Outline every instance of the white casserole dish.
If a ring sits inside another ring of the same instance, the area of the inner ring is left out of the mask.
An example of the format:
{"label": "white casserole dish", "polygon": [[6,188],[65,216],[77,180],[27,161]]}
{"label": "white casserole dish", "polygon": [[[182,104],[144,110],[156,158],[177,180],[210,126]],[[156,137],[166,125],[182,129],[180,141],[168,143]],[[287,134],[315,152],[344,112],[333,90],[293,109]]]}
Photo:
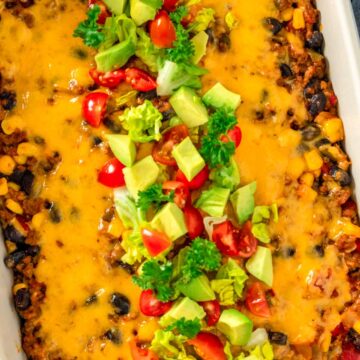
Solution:
{"label": "white casserole dish", "polygon": [[[340,105],[340,114],[344,122],[346,137],[346,149],[353,162],[352,173],[358,184],[360,180],[360,44],[350,0],[317,0],[318,6],[322,14],[323,31],[326,43],[325,54],[330,64],[330,74]],[[12,280],[10,271],[4,265],[2,260],[0,263],[0,360],[22,360],[26,358],[21,350],[21,346],[18,319],[12,304],[11,289]],[[0,237],[0,259],[4,258],[6,252]],[[356,198],[360,200],[360,185],[355,188]]]}

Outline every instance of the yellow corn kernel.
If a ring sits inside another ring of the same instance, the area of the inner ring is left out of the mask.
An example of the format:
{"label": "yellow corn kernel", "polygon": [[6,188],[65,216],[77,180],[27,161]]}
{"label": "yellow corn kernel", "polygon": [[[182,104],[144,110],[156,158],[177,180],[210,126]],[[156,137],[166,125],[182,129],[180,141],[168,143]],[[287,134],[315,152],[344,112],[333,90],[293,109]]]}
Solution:
{"label": "yellow corn kernel", "polygon": [[336,218],[332,221],[330,225],[328,234],[330,239],[332,240],[336,240],[341,236],[344,234],[352,236],[355,236],[356,238],[360,238],[360,227],[355,225],[351,223],[350,219],[342,217],[343,218]]}
{"label": "yellow corn kernel", "polygon": [[14,295],[21,289],[27,288],[27,285],[23,283],[19,283],[13,286],[13,293]]}
{"label": "yellow corn kernel", "polygon": [[124,230],[125,229],[121,220],[116,216],[115,216],[109,225],[108,229],[108,233],[112,235],[117,238],[119,238],[122,234]]}
{"label": "yellow corn kernel", "polygon": [[5,155],[1,157],[0,158],[0,173],[4,174],[5,175],[11,175],[16,165],[16,164],[12,157],[8,156],[9,155]]}
{"label": "yellow corn kernel", "polygon": [[311,171],[317,170],[321,168],[323,164],[323,160],[318,150],[316,149],[314,149],[304,154],[304,156],[308,169]]}
{"label": "yellow corn kernel", "polygon": [[16,214],[20,215],[23,214],[23,210],[19,203],[11,199],[7,199],[6,202],[6,207],[11,211]]}
{"label": "yellow corn kernel", "polygon": [[300,181],[301,183],[307,185],[307,186],[312,187],[312,186],[314,182],[314,175],[311,173],[306,173],[301,176]]}
{"label": "yellow corn kernel", "polygon": [[17,150],[18,155],[23,156],[32,157],[37,157],[39,154],[39,148],[34,144],[28,142],[24,142],[24,143],[19,144]]}
{"label": "yellow corn kernel", "polygon": [[340,141],[344,139],[344,132],[342,120],[339,118],[331,118],[323,123],[322,128],[324,135],[333,143]]}
{"label": "yellow corn kernel", "polygon": [[305,184],[301,184],[303,185],[300,185],[297,191],[297,193],[301,198],[307,202],[314,202],[318,194],[317,193],[317,192],[307,185]]}
{"label": "yellow corn kernel", "polygon": [[286,147],[290,146],[295,147],[300,143],[301,139],[301,135],[299,131],[296,131],[291,129],[287,129],[287,130],[282,131],[279,136],[278,139],[279,142],[281,147]]}
{"label": "yellow corn kernel", "polygon": [[32,222],[31,222],[34,229],[40,229],[45,219],[45,214],[41,212],[36,214],[35,214],[32,219]]}
{"label": "yellow corn kernel", "polygon": [[353,328],[359,335],[360,333],[360,320],[357,320],[353,326]]}
{"label": "yellow corn kernel", "polygon": [[301,29],[305,28],[304,10],[300,8],[298,8],[294,10],[293,15],[293,25],[294,29]]}
{"label": "yellow corn kernel", "polygon": [[8,253],[10,253],[16,250],[17,248],[16,244],[8,240],[5,240],[5,245]]}
{"label": "yellow corn kernel", "polygon": [[301,38],[290,32],[287,32],[286,35],[287,39],[291,46],[294,51],[298,53],[304,53],[304,43],[301,39]]}
{"label": "yellow corn kernel", "polygon": [[343,231],[346,235],[360,237],[360,227],[352,223],[348,220],[343,225]]}
{"label": "yellow corn kernel", "polygon": [[27,157],[23,155],[16,155],[18,156],[14,156],[14,160],[15,160],[17,164],[24,165],[26,163],[27,159]]}
{"label": "yellow corn kernel", "polygon": [[284,21],[289,21],[293,18],[293,14],[294,10],[293,8],[289,8],[281,12],[281,19]]}
{"label": "yellow corn kernel", "polygon": [[294,180],[298,179],[303,173],[305,171],[306,165],[304,159],[301,157],[291,158],[290,160],[286,171],[289,177]]}
{"label": "yellow corn kernel", "polygon": [[18,184],[11,182],[9,182],[8,185],[8,187],[14,189],[12,190],[18,191],[20,190],[20,186]]}
{"label": "yellow corn kernel", "polygon": [[0,178],[0,196],[6,195],[8,192],[8,184],[6,179],[4,178]]}
{"label": "yellow corn kernel", "polygon": [[14,116],[10,116],[4,119],[1,124],[2,129],[6,135],[9,135],[15,132],[16,129],[22,130],[24,127],[24,122],[22,118],[16,115],[12,115]]}

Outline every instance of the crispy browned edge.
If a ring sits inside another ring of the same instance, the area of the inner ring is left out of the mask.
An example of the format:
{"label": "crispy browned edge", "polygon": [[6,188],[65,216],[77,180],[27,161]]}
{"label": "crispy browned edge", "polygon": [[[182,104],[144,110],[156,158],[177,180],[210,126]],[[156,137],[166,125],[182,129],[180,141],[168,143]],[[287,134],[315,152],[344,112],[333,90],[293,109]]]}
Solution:
{"label": "crispy browned edge", "polygon": [[[17,185],[20,189],[9,188],[8,194],[0,197],[0,219],[8,252],[5,261],[6,266],[13,271],[14,277],[13,297],[15,306],[20,318],[23,348],[29,359],[37,360],[44,359],[65,359],[58,350],[47,349],[43,339],[40,334],[41,325],[39,318],[42,303],[46,296],[46,284],[37,282],[35,271],[41,251],[39,246],[37,233],[28,226],[33,216],[45,208],[49,210],[49,215],[55,222],[53,203],[32,195],[32,187],[35,176],[45,176],[50,175],[62,158],[57,152],[41,161],[30,156],[24,165],[17,165],[11,175],[0,174],[0,176]],[[276,31],[276,19],[264,19],[264,23],[273,34],[271,41],[272,50],[279,54],[279,67],[282,63],[284,75],[278,81],[278,85],[285,87],[290,93],[294,87],[302,86],[309,111],[309,122],[300,124],[294,121],[292,109],[288,110],[288,124],[292,129],[302,131],[313,122],[319,111],[325,111],[337,115],[337,103],[327,71],[326,61],[324,57],[315,55],[322,53],[322,48],[312,49],[313,53],[306,51],[301,57],[293,51],[284,36]],[[329,198],[329,206],[341,207],[343,216],[351,218],[353,223],[359,224],[356,205],[351,199],[351,188],[346,182],[346,175],[337,171],[347,159],[342,143],[335,144],[341,155],[335,159],[330,157],[326,148],[329,144],[324,143],[319,147],[326,165],[312,187],[321,195]],[[351,317],[353,313],[360,313],[360,253],[356,249],[356,239],[344,235],[336,244],[342,255],[348,268],[348,277],[352,293],[352,300],[343,311]],[[310,0],[297,1],[285,0],[274,0],[280,11],[300,5],[305,8],[306,29],[294,30],[290,21],[281,25],[301,37],[311,48],[310,40],[319,29],[319,13],[314,2]],[[296,348],[290,344],[282,345],[276,344],[276,335],[274,341],[275,353],[278,359],[315,358],[321,356],[316,344]],[[16,94],[12,89],[16,79],[2,76],[0,78],[0,122],[16,107]],[[340,329],[334,337],[328,355],[332,359],[339,358],[342,346],[354,346],[360,351],[360,336],[352,330]],[[5,9],[26,23],[29,28],[34,27],[34,19],[26,9],[34,4],[34,0],[5,0]],[[27,140],[27,134],[19,129],[9,136],[0,131],[0,155],[17,156],[17,145]],[[228,35],[221,24],[217,23],[209,32],[212,45],[217,47],[219,51],[227,51],[231,45]],[[24,212],[21,216],[14,214],[6,208],[5,203],[8,198],[20,204]],[[254,113],[254,121],[264,121],[273,114],[266,109],[257,109]],[[326,187],[327,180],[336,178],[340,187],[330,193]],[[289,55],[287,63],[282,61],[285,57],[285,53]],[[12,224],[16,217],[17,225]],[[40,143],[42,139],[34,139]]]}

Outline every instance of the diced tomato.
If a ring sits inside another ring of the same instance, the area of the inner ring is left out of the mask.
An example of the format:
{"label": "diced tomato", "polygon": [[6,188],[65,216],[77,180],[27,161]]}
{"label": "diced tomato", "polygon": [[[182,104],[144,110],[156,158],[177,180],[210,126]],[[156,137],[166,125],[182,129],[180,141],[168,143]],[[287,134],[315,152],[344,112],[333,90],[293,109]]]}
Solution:
{"label": "diced tomato", "polygon": [[164,133],[162,139],[158,142],[155,145],[152,152],[152,155],[155,161],[164,165],[172,166],[176,166],[176,162],[172,155],[172,151],[175,145],[179,144],[183,140],[189,135],[188,128],[184,125],[178,125],[171,128]]}
{"label": "diced tomato", "polygon": [[356,249],[359,253],[360,251],[360,239],[357,239],[356,241],[356,245],[357,247]]}
{"label": "diced tomato", "polygon": [[329,174],[330,170],[330,167],[328,163],[326,162],[325,161],[321,167],[321,173],[324,174]]}
{"label": "diced tomato", "polygon": [[220,224],[216,225],[215,224],[212,235],[212,239],[215,243],[219,250],[225,255],[229,256],[234,257],[238,256],[238,244],[239,230],[235,228],[231,221],[228,220]]}
{"label": "diced tomato", "polygon": [[188,181],[185,175],[180,169],[176,172],[175,179],[177,181],[184,183],[187,187],[188,185],[189,189],[194,190],[201,188],[209,178],[209,169],[207,165],[190,181]]}
{"label": "diced tomato", "polygon": [[343,325],[342,323],[339,323],[332,331],[331,333],[333,337],[336,337],[340,335],[340,334],[344,334],[346,330]]}
{"label": "diced tomato", "polygon": [[344,344],[343,346],[342,353],[340,359],[341,360],[360,360],[360,352],[355,349],[355,347],[351,344]]}
{"label": "diced tomato", "polygon": [[150,255],[154,257],[160,254],[169,248],[172,244],[171,240],[164,233],[144,228],[141,232],[142,238],[144,245],[147,249]]}
{"label": "diced tomato", "polygon": [[199,236],[204,232],[204,225],[202,216],[198,209],[192,206],[186,206],[184,210],[185,221],[190,239],[194,239]]}
{"label": "diced tomato", "polygon": [[187,340],[188,344],[193,345],[197,354],[204,360],[226,360],[227,358],[224,351],[224,347],[220,339],[215,335],[211,333],[205,332],[201,332],[193,339]]}
{"label": "diced tomato", "polygon": [[97,85],[102,86],[108,88],[114,88],[118,86],[121,82],[125,80],[125,71],[121,69],[112,71],[109,71],[104,73],[99,71],[95,68],[94,68],[89,71],[89,73],[91,77]]}
{"label": "diced tomato", "polygon": [[175,181],[167,181],[163,183],[163,190],[164,190],[166,194],[168,194],[172,191],[174,191],[174,201],[177,206],[182,209],[187,205],[190,203],[190,193],[189,189],[186,185],[181,182]]}
{"label": "diced tomato", "polygon": [[135,68],[128,68],[125,70],[126,82],[130,84],[135,90],[143,92],[147,92],[155,89],[157,86],[155,79],[150,75],[146,72],[140,69],[133,67]]}
{"label": "diced tomato", "polygon": [[125,167],[118,159],[114,158],[106,162],[99,172],[98,177],[98,181],[102,184],[111,188],[115,188],[120,187],[125,185],[124,175],[123,174],[123,170]]}
{"label": "diced tomato", "polygon": [[151,40],[157,47],[162,48],[168,48],[172,47],[173,43],[176,39],[176,35],[175,28],[169,16],[166,11],[160,10],[153,21],[150,22],[150,28],[149,26]]}
{"label": "diced tomato", "polygon": [[177,2],[178,4],[178,0],[164,0],[163,5],[163,6],[167,11],[171,12],[175,10],[176,8]]}
{"label": "diced tomato", "polygon": [[159,357],[149,349],[144,349],[137,346],[136,341],[137,340],[133,339],[131,340],[130,340],[128,344],[129,344],[132,358],[132,360],[159,360]]}
{"label": "diced tomato", "polygon": [[337,96],[335,94],[331,94],[329,97],[329,101],[331,106],[335,106],[337,104],[338,100]]}
{"label": "diced tomato", "polygon": [[108,94],[100,92],[94,92],[89,94],[84,98],[82,106],[83,116],[87,123],[94,127],[99,127],[105,115],[109,96]]}
{"label": "diced tomato", "polygon": [[227,142],[232,141],[235,143],[235,148],[239,147],[240,144],[242,139],[242,133],[240,127],[236,126],[234,128],[230,129],[227,133],[227,135],[223,135],[221,138],[222,143],[223,142]]}
{"label": "diced tomato", "polygon": [[238,256],[245,258],[249,258],[250,257],[256,252],[257,248],[258,241],[257,240],[254,236],[251,231],[252,226],[250,220],[243,225],[239,235],[238,250]]}
{"label": "diced tomato", "polygon": [[216,299],[211,301],[206,301],[198,303],[203,307],[203,308],[206,313],[207,325],[210,326],[214,326],[218,321],[220,317],[221,313],[221,308],[219,303]]}
{"label": "diced tomato", "polygon": [[100,24],[104,24],[107,18],[107,17],[111,16],[111,14],[108,10],[106,6],[103,1],[99,0],[88,0],[88,7],[90,8],[94,6],[94,5],[98,5],[99,6],[101,11],[99,15],[97,23]]}
{"label": "diced tomato", "polygon": [[271,315],[269,306],[266,297],[265,290],[260,282],[256,282],[248,289],[245,300],[246,307],[248,308],[251,313],[257,316],[266,318]]}
{"label": "diced tomato", "polygon": [[172,306],[172,302],[162,302],[157,299],[155,294],[152,290],[148,289],[150,290],[145,290],[141,292],[139,307],[142,313],[147,316],[154,316],[158,317],[163,315],[170,310],[171,306]]}

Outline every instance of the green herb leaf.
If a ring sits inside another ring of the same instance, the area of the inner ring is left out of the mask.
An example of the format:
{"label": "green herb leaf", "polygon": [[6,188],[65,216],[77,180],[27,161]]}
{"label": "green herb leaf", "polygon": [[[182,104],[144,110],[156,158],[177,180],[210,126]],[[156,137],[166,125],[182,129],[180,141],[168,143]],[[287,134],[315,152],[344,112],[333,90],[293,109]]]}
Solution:
{"label": "green herb leaf", "polygon": [[172,331],[175,330],[181,335],[185,336],[190,339],[193,338],[200,332],[201,328],[201,324],[199,319],[198,318],[191,320],[186,320],[185,318],[181,318],[169,326],[164,330],[168,331]]}
{"label": "green herb leaf", "polygon": [[170,13],[170,18],[172,22],[176,25],[180,24],[182,19],[188,14],[188,10],[186,6],[183,5],[178,7],[177,6],[176,10]]}
{"label": "green herb leaf", "polygon": [[162,204],[166,202],[174,202],[174,191],[171,191],[167,196],[163,192],[161,184],[153,184],[147,189],[138,193],[138,200],[136,206],[140,209],[146,212],[153,204],[157,210]]}
{"label": "green herb leaf", "polygon": [[220,136],[221,135],[226,134],[228,130],[232,129],[233,127],[237,125],[237,119],[233,110],[226,108],[222,107],[222,108],[217,109],[211,116],[208,123],[208,130],[209,134],[212,134]]}
{"label": "green herb leaf", "polygon": [[98,18],[101,11],[100,7],[97,4],[88,10],[87,14],[88,18],[79,24],[75,30],[73,34],[74,37],[78,37],[83,39],[85,45],[90,46],[88,47],[98,48],[105,38],[105,35],[101,32],[102,26],[97,23]]}
{"label": "green herb leaf", "polygon": [[141,270],[141,274],[132,278],[134,283],[140,287],[145,290],[150,289],[155,291],[158,299],[165,302],[170,300],[172,298],[174,290],[170,285],[170,282],[172,278],[173,266],[171,262],[169,262],[162,264],[159,263],[155,260],[147,260],[143,265]]}

